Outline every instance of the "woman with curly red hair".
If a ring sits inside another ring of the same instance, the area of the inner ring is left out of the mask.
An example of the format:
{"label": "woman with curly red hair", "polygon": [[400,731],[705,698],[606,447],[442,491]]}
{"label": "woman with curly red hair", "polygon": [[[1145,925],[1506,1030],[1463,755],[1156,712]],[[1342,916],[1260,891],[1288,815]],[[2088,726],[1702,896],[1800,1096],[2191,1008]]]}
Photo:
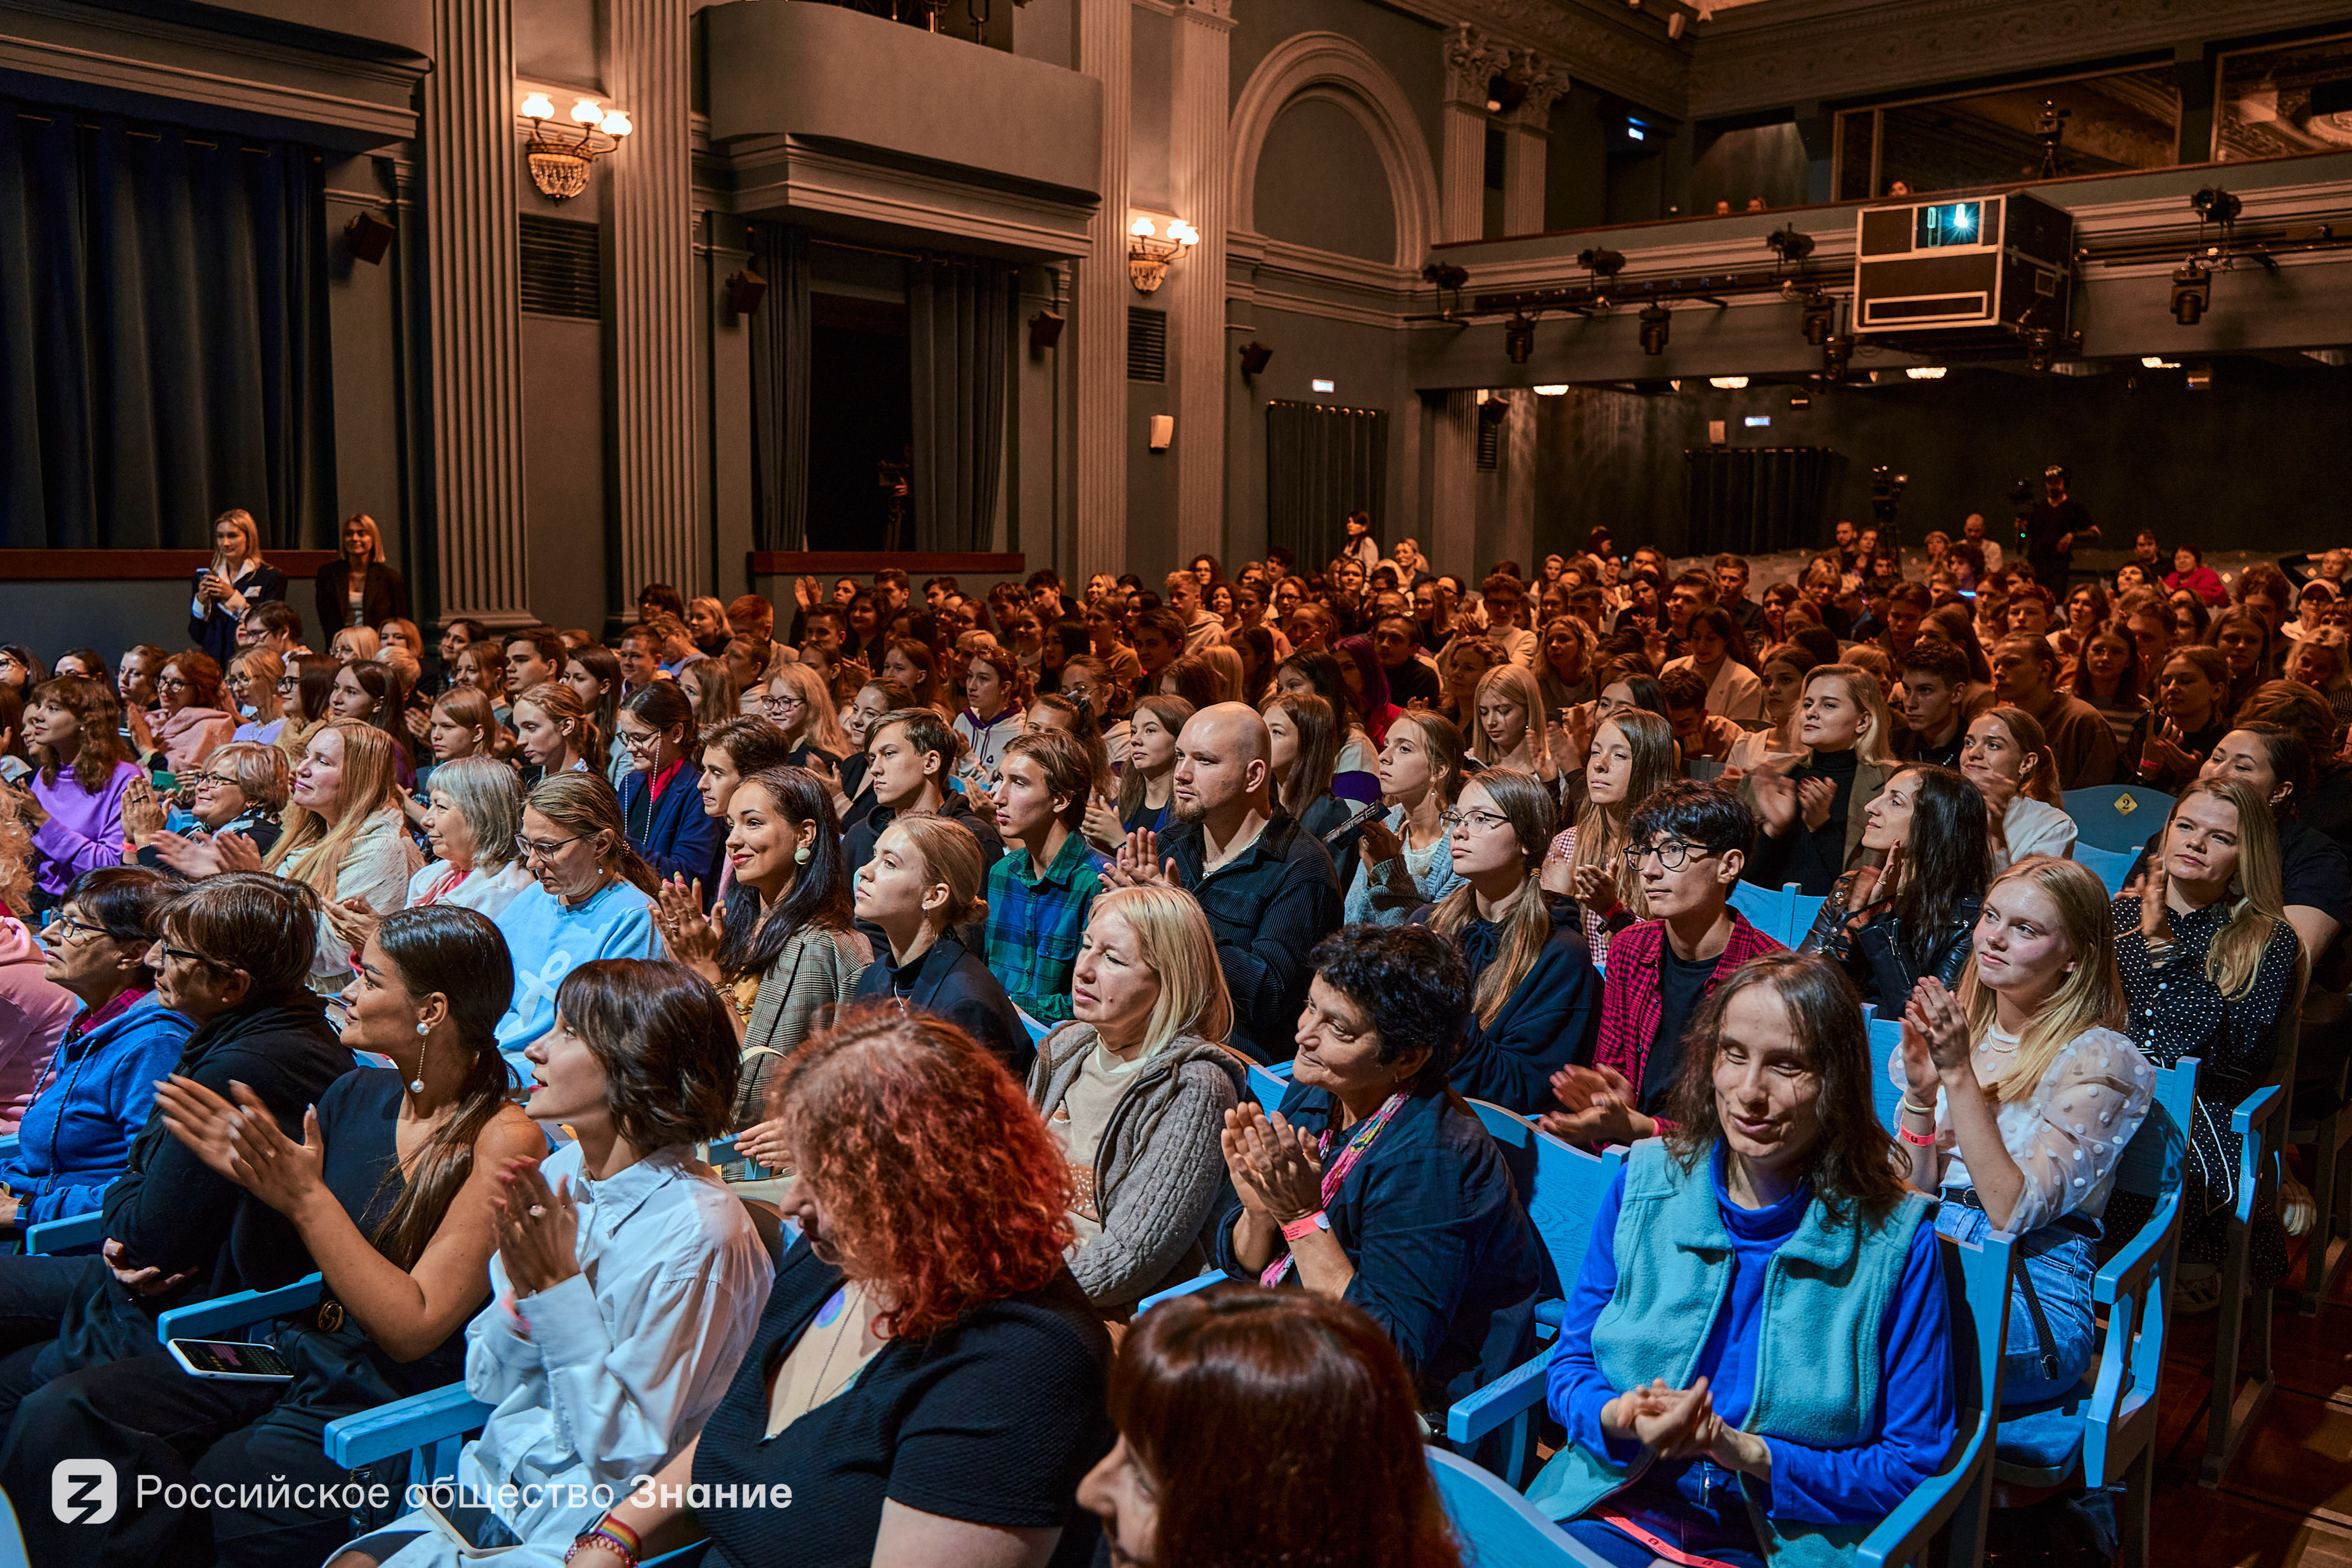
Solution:
{"label": "woman with curly red hair", "polygon": [[[803,1235],[781,1263],[766,1312],[735,1381],[696,1443],[581,1537],[574,1568],[621,1568],[707,1534],[712,1568],[864,1568],[871,1563],[929,1562],[987,1568],[1089,1561],[1095,1521],[1073,1502],[1078,1481],[1113,1443],[1104,1409],[1108,1336],[1064,1263],[1071,1196],[1065,1157],[1017,1083],[991,1053],[938,1017],[886,1007],[863,1010],[799,1048],[777,1073],[767,1111],[789,1145],[798,1176],[786,1203]],[[659,1500],[691,1482],[694,1496],[737,1498],[692,1511]]]}

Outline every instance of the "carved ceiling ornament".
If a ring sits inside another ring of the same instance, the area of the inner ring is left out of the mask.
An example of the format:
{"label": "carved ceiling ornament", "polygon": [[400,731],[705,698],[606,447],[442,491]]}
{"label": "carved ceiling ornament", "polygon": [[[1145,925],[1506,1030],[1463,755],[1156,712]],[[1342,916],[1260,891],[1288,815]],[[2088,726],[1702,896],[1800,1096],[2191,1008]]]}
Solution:
{"label": "carved ceiling ornament", "polygon": [[[1455,36],[1467,31],[1488,47],[1540,54],[1555,68],[1667,112],[1679,112],[1685,99],[1687,71],[1686,49],[1663,37],[1663,21],[1623,22],[1578,0],[1391,0],[1401,7],[1447,26],[1449,63]],[[1654,26],[1661,36],[1646,37],[1643,28]]]}
{"label": "carved ceiling ornament", "polygon": [[1495,76],[1506,73],[1510,64],[1510,51],[1504,46],[1488,40],[1476,29],[1465,24],[1458,24],[1446,34],[1444,50],[1446,68],[1446,102],[1484,107],[1488,100],[1488,86]]}

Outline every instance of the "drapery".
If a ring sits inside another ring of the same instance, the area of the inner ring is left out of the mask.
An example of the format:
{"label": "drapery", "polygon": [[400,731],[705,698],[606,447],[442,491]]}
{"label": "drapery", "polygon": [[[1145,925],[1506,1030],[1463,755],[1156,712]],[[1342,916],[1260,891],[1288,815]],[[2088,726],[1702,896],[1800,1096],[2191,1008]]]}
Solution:
{"label": "drapery", "polygon": [[913,446],[911,549],[939,551],[982,551],[991,548],[1003,453],[1012,306],[1011,270],[1008,263],[971,257],[925,256],[907,264]]}
{"label": "drapery", "polygon": [[1307,402],[1275,401],[1268,403],[1266,462],[1268,544],[1289,547],[1300,571],[1318,571],[1339,552],[1344,540],[1346,516],[1359,509],[1371,513],[1373,538],[1383,538],[1389,416],[1385,411],[1348,409]]}
{"label": "drapery", "polygon": [[319,155],[299,144],[199,133],[0,99],[0,544],[12,548],[209,548],[212,517],[237,506],[256,515],[267,546],[314,547],[333,543],[336,497],[322,175]]}
{"label": "drapery", "polygon": [[808,502],[809,413],[812,315],[807,233],[797,226],[761,224],[753,235],[754,268],[770,285],[761,308],[751,319],[754,534],[757,548],[766,550],[796,550],[805,548]]}
{"label": "drapery", "polygon": [[1766,553],[1809,547],[1816,542],[1835,453],[1829,448],[1730,448],[1686,449],[1688,531],[1685,547],[1690,553]]}

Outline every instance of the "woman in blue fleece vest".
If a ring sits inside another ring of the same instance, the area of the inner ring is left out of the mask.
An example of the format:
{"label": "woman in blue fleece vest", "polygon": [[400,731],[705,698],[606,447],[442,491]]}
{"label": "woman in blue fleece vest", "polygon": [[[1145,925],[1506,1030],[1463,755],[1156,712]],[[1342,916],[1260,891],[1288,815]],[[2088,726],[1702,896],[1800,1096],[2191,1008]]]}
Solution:
{"label": "woman in blue fleece vest", "polygon": [[1870,1529],[1936,1469],[1955,1437],[1949,1332],[1928,1199],[1903,1186],[1872,1104],[1867,1033],[1851,982],[1819,957],[1773,952],[1752,959],[1717,988],[1691,1026],[1666,1139],[1639,1143],[1601,1207],[1548,1375],[1548,1404],[1570,1437],[1538,1478],[1528,1500],[1607,1563],[1645,1566],[1657,1558],[1730,1568],[1806,1568],[1846,1563]]}

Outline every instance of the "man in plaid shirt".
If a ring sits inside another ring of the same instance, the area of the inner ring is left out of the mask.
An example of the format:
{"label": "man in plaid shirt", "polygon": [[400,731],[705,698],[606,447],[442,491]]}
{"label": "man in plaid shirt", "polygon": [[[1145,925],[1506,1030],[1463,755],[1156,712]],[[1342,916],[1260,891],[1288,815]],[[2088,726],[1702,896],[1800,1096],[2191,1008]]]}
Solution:
{"label": "man in plaid shirt", "polygon": [[1107,858],[1089,846],[1078,831],[1094,781],[1087,753],[1076,737],[1059,729],[1032,728],[1005,743],[997,802],[997,825],[1007,849],[989,873],[984,959],[1014,1003],[1034,1019],[1053,1024],[1071,1018],[1071,973]]}

